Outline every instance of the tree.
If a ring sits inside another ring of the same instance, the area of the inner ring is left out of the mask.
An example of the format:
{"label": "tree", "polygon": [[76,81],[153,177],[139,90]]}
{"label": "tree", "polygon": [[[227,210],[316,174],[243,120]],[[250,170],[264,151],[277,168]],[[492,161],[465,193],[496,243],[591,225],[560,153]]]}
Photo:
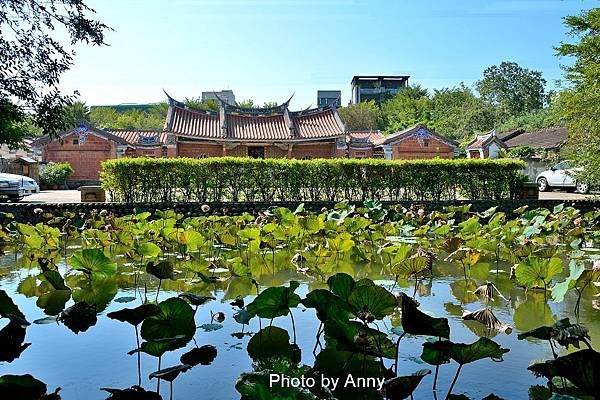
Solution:
{"label": "tree", "polygon": [[570,88],[561,93],[561,99],[563,103],[562,114],[566,121],[569,133],[568,146],[573,153],[574,161],[584,168],[579,178],[594,183],[600,182],[600,120],[598,116],[600,112],[600,7],[585,11],[577,16],[569,16],[565,18],[564,23],[570,30],[570,34],[579,42],[560,45],[557,49],[558,56],[569,56],[575,59],[572,65],[565,67],[565,76],[571,84]]}
{"label": "tree", "polygon": [[[203,100],[199,98],[185,98],[184,103],[188,106],[197,109],[211,111],[219,111],[219,106],[220,108],[219,102],[215,99],[209,99]],[[166,107],[165,109],[165,117],[166,115]]]}
{"label": "tree", "polygon": [[483,74],[483,78],[476,83],[476,87],[483,100],[489,104],[498,108],[499,118],[504,119],[508,117],[531,112],[542,108],[546,101],[545,86],[546,82],[543,78],[541,72],[531,70],[524,68],[513,62],[503,62],[498,66],[492,66],[486,69]]}
{"label": "tree", "polygon": [[494,116],[495,112],[492,106],[488,105],[474,94],[471,89],[461,83],[458,87],[435,90],[431,100],[431,127],[437,131],[447,136],[461,140],[466,136],[470,137],[475,131],[486,131],[494,128]]}
{"label": "tree", "polygon": [[431,103],[426,90],[422,89],[418,86],[401,90],[393,97],[383,103],[381,107],[384,126],[387,133],[395,132],[417,124],[428,124],[431,120]]}
{"label": "tree", "polygon": [[246,109],[250,109],[257,108],[257,106],[252,99],[247,99],[239,102],[236,101],[236,106],[240,108]]}
{"label": "tree", "polygon": [[90,122],[90,110],[85,103],[80,101],[77,101],[73,103],[64,107],[63,112],[63,118],[65,122],[65,129],[68,129],[76,127],[83,122]]}
{"label": "tree", "polygon": [[[60,77],[72,66],[75,53],[74,45],[81,43],[96,45],[104,45],[104,32],[109,28],[104,24],[89,17],[95,11],[84,4],[83,0],[0,0],[0,116],[0,143],[16,143],[24,132],[18,126],[29,118],[34,118],[35,124],[51,135],[65,128],[66,121],[63,117],[64,106],[72,102],[75,95],[63,95],[58,88]],[[70,40],[66,43],[61,44],[61,38],[66,35]]]}
{"label": "tree", "polygon": [[347,130],[354,131],[362,131],[375,130],[379,128],[381,121],[381,111],[374,101],[370,101],[366,102],[362,102],[344,107],[338,109],[339,114],[346,127]]}

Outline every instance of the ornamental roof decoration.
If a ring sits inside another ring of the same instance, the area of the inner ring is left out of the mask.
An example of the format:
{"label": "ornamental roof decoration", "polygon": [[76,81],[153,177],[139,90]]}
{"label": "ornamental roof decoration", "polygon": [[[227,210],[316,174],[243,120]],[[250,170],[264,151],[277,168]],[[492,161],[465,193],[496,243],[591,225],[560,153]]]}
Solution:
{"label": "ornamental roof decoration", "polygon": [[374,145],[388,145],[398,143],[405,140],[413,138],[417,139],[419,141],[432,138],[456,149],[459,146],[456,142],[437,133],[430,129],[426,125],[419,124],[391,134],[378,140],[374,140]]}
{"label": "ornamental roof decoration", "polygon": [[169,102],[169,108],[164,130],[181,137],[204,140],[219,141],[270,142],[310,141],[324,139],[334,139],[345,135],[345,128],[334,106],[330,106],[293,112],[288,109],[292,96],[285,102],[274,107],[247,109],[231,105],[217,97],[220,104],[219,112],[196,109],[188,106],[174,99],[167,94]]}

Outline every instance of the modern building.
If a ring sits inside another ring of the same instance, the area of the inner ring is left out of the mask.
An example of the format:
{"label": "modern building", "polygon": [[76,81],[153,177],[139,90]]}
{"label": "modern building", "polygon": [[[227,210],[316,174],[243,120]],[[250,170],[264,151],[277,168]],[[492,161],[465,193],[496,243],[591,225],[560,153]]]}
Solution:
{"label": "modern building", "polygon": [[236,103],[234,94],[232,90],[222,90],[220,91],[214,91],[202,92],[201,97],[203,101],[208,100],[215,100],[219,101],[221,100],[225,102],[230,105],[235,105]]}
{"label": "modern building", "polygon": [[392,76],[353,76],[351,83],[351,88],[352,92],[351,97],[351,103],[356,104],[362,102],[373,100],[375,103],[380,104],[384,101],[392,97],[400,90],[407,87],[409,76],[401,76],[396,75]]}
{"label": "modern building", "polygon": [[317,107],[333,106],[337,107],[341,107],[341,90],[317,90]]}

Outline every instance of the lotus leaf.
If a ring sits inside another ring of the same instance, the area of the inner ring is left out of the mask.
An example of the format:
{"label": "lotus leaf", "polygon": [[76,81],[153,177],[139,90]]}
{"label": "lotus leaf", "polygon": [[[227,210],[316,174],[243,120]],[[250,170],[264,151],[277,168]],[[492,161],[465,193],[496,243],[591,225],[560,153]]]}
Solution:
{"label": "lotus leaf", "polygon": [[594,396],[600,393],[600,353],[590,349],[585,349],[541,363],[531,365],[528,369],[536,375],[545,377],[549,379],[556,377],[562,377],[567,379],[576,386],[588,394]]}
{"label": "lotus leaf", "polygon": [[254,361],[263,360],[267,360],[274,357],[283,357],[288,359],[294,363],[300,362],[301,356],[300,348],[295,344],[290,344],[290,338],[288,332],[280,327],[270,326],[262,329],[254,335],[253,335],[248,344],[247,349],[248,354]]}
{"label": "lotus leaf", "polygon": [[330,277],[327,281],[327,283],[331,291],[332,292],[342,298],[343,300],[348,301],[351,293],[355,286],[355,282],[353,278],[349,275],[344,273],[339,273]]}
{"label": "lotus leaf", "polygon": [[62,276],[58,271],[50,270],[45,270],[40,276],[44,278],[55,290],[70,290],[70,288],[66,285]]}
{"label": "lotus leaf", "polygon": [[397,304],[397,301],[394,295],[384,288],[376,285],[359,285],[357,282],[357,286],[352,291],[348,299],[348,303],[353,307],[357,316],[362,319],[363,312],[371,315],[376,319],[382,319],[393,312]]}
{"label": "lotus leaf", "polygon": [[36,305],[45,311],[43,312],[48,315],[55,316],[61,313],[65,308],[66,304],[70,299],[72,294],[70,290],[55,290],[42,295],[36,300]]}
{"label": "lotus leaf", "polygon": [[516,267],[515,274],[518,281],[529,288],[546,288],[556,274],[562,272],[562,259],[555,257],[548,259],[533,256],[529,256],[526,261],[522,262]]}
{"label": "lotus leaf", "polygon": [[142,256],[148,258],[152,258],[157,257],[161,254],[161,250],[159,246],[158,247],[155,243],[149,242],[145,242],[141,244],[136,248],[137,253]]}
{"label": "lotus leaf", "polygon": [[158,379],[162,379],[171,382],[175,380],[179,375],[180,373],[185,372],[192,367],[188,365],[183,364],[163,369],[154,372],[149,375],[149,379],[157,378]]}
{"label": "lotus leaf", "polygon": [[405,399],[411,396],[418,386],[423,378],[431,373],[431,370],[427,369],[422,369],[408,376],[402,376],[393,378],[384,382],[384,390],[388,400],[398,400]]}
{"label": "lotus leaf", "polygon": [[150,260],[146,267],[146,272],[154,276],[159,279],[173,279],[174,270],[171,262],[167,261],[162,261],[156,264]]}
{"label": "lotus leaf", "polygon": [[0,376],[0,398],[8,400],[39,400],[47,392],[47,385],[28,374],[27,374],[25,375],[6,375]]}
{"label": "lotus leaf", "polygon": [[405,294],[401,292],[402,325],[403,328],[406,333],[414,335],[424,335],[449,338],[450,332],[448,321],[446,318],[435,318],[428,315],[419,310],[415,301]]}
{"label": "lotus leaf", "polygon": [[502,359],[502,356],[510,350],[502,348],[495,342],[487,338],[483,337],[472,344],[454,343],[450,346],[449,353],[450,357],[460,365],[468,364],[481,359],[490,358],[496,360]]}
{"label": "lotus leaf", "polygon": [[423,343],[423,350],[421,355],[421,359],[425,362],[431,365],[440,365],[448,363],[451,359],[449,351],[453,344],[453,343],[447,340],[439,340],[437,341],[427,341]]}
{"label": "lotus leaf", "polygon": [[162,311],[160,307],[154,304],[144,304],[132,309],[128,308],[113,312],[107,314],[107,317],[118,320],[122,322],[126,322],[132,325],[136,326],[140,324],[144,319],[155,316],[159,315]]}
{"label": "lotus leaf", "polygon": [[31,343],[23,343],[25,339],[26,328],[15,322],[11,321],[0,330],[0,362],[7,362],[9,363],[20,357],[21,353],[31,345]]}
{"label": "lotus leaf", "polygon": [[295,281],[290,281],[290,287],[270,287],[262,291],[247,307],[247,311],[262,318],[275,318],[275,317],[288,315],[290,308],[296,307],[300,302],[300,298],[294,291],[299,287],[299,283]]}
{"label": "lotus leaf", "polygon": [[186,299],[189,303],[195,306],[199,306],[204,304],[212,300],[215,300],[215,297],[212,296],[196,295],[192,293],[187,292],[179,295],[179,297]]}
{"label": "lotus leaf", "polygon": [[396,345],[390,340],[386,334],[356,321],[329,320],[324,326],[324,331],[329,343],[329,340],[334,339],[338,350],[350,351],[392,359],[396,358]]}
{"label": "lotus leaf", "polygon": [[235,384],[236,389],[241,395],[241,399],[246,400],[268,400],[275,399],[298,400],[336,400],[330,393],[316,395],[307,389],[299,387],[283,387],[279,385],[270,385],[270,377],[271,371],[259,371],[261,372],[243,373]]}
{"label": "lotus leaf", "polygon": [[210,365],[214,360],[217,356],[217,347],[210,345],[204,345],[198,348],[195,348],[183,354],[180,358],[180,363],[191,366],[202,365]]}
{"label": "lotus leaf", "polygon": [[97,278],[104,278],[115,274],[117,270],[117,265],[108,258],[101,249],[91,248],[93,249],[85,249],[76,251],[70,258],[70,264],[74,269],[82,271],[90,277]]}
{"label": "lotus leaf", "polygon": [[339,296],[325,289],[315,289],[308,293],[305,299],[301,300],[303,305],[308,308],[315,308],[318,319],[322,322],[335,319],[346,320],[351,316],[351,308],[349,304]]}
{"label": "lotus leaf", "polygon": [[427,269],[429,261],[427,257],[419,256],[411,257],[404,260],[397,264],[392,267],[392,273],[406,279],[412,277],[417,276]]}
{"label": "lotus leaf", "polygon": [[174,297],[165,300],[158,305],[161,310],[160,314],[145,319],[142,324],[141,331],[141,337],[145,340],[151,341],[159,339],[170,338],[180,335],[191,338],[195,332],[194,311],[188,303],[181,299]]}
{"label": "lotus leaf", "polygon": [[76,334],[87,331],[90,327],[95,325],[97,321],[97,310],[95,305],[91,305],[85,302],[79,302],[63,311],[58,319],[61,322],[68,328]]}
{"label": "lotus leaf", "polygon": [[130,388],[123,389],[107,388],[101,388],[101,390],[108,392],[111,396],[105,400],[162,400],[162,397],[157,393],[151,391],[147,391],[141,387],[136,385]]}

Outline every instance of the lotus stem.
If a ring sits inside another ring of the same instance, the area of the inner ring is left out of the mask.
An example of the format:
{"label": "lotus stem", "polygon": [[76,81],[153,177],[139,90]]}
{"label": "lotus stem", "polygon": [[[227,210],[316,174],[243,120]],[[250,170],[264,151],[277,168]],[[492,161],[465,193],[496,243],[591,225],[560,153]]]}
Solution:
{"label": "lotus stem", "polygon": [[[157,385],[157,391],[156,389],[157,394],[160,394],[160,384],[161,380],[159,376],[158,378]],[[157,371],[160,371],[161,369],[161,360],[162,356],[159,356],[158,359],[158,366]]]}
{"label": "lotus stem", "polygon": [[155,301],[158,302],[159,296],[162,280],[163,279],[159,279],[159,282],[157,290],[156,299]]}
{"label": "lotus stem", "polygon": [[136,324],[135,326],[136,340],[138,352],[137,350],[137,359],[138,379],[138,386],[141,386],[141,360],[140,343],[139,338],[138,327]]}
{"label": "lotus stem", "polygon": [[318,328],[317,332],[315,345],[313,349],[313,354],[316,358],[316,351],[317,347],[320,343],[320,340],[321,330],[323,326],[323,323],[321,322]]}
{"label": "lotus stem", "polygon": [[170,381],[170,400],[173,400],[173,381]]}
{"label": "lotus stem", "polygon": [[290,316],[292,325],[294,341],[294,344],[296,344],[296,332],[295,321],[293,315],[293,313],[290,308]]}
{"label": "lotus stem", "polygon": [[395,366],[395,373],[397,376],[398,372],[398,364],[399,350],[400,342],[403,337],[405,334],[405,332],[403,332],[399,337],[396,344]]}
{"label": "lotus stem", "polygon": [[446,396],[446,399],[448,399],[455,385],[462,367],[462,364],[459,364],[459,366],[457,370],[453,380]]}

